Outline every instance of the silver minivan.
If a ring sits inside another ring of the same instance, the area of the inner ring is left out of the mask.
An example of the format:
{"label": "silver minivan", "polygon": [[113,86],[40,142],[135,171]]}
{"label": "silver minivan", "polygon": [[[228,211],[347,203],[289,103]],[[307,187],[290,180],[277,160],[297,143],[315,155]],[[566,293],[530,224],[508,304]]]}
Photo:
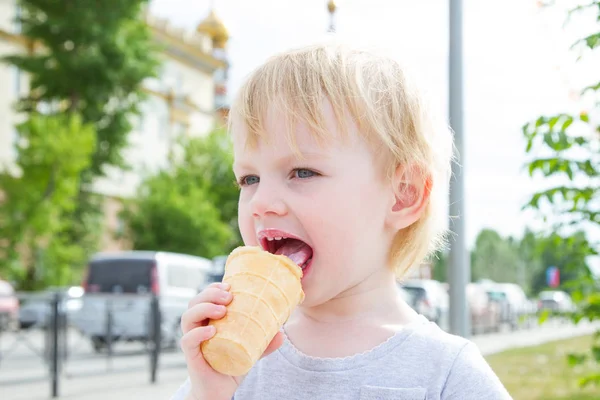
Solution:
{"label": "silver minivan", "polygon": [[166,252],[140,251],[127,251],[112,253],[100,253],[93,256],[89,262],[86,275],[82,285],[85,291],[83,296],[81,309],[72,322],[79,330],[91,339],[94,349],[99,351],[106,347],[108,341],[148,341],[151,336],[152,317],[151,310],[151,299],[156,296],[161,316],[161,342],[170,345],[176,345],[180,334],[180,319],[189,302],[206,283],[212,268],[212,261],[202,257]]}

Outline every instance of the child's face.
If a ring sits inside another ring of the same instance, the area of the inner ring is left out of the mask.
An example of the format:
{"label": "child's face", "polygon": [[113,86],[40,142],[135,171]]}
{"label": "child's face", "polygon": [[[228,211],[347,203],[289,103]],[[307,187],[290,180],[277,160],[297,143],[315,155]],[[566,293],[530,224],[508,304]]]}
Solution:
{"label": "child's face", "polygon": [[298,159],[282,133],[286,126],[285,122],[274,112],[267,117],[266,129],[270,139],[268,143],[261,141],[254,147],[246,146],[246,131],[241,126],[233,132],[235,161],[234,173],[242,185],[239,202],[239,226],[245,245],[264,245],[263,235],[271,230],[278,230],[300,238],[312,248],[312,260],[307,268],[302,282],[306,297],[303,305],[307,307],[316,306],[344,293],[349,294],[380,280],[382,274],[389,273],[387,258],[393,234],[386,221],[394,199],[393,192],[378,158],[352,125],[347,139],[340,139],[331,106],[326,101],[324,108],[327,129],[331,134],[331,140],[320,146],[305,125],[297,126],[296,143],[305,159]]}

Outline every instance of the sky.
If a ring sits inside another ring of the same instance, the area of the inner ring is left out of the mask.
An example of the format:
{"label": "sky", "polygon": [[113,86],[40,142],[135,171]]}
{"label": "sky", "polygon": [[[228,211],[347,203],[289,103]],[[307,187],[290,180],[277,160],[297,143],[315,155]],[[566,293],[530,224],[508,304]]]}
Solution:
{"label": "sky", "polygon": [[[547,182],[529,177],[522,166],[527,160],[521,126],[539,115],[578,109],[580,105],[569,95],[584,84],[591,72],[591,67],[574,66],[575,54],[567,49],[575,36],[591,26],[587,20],[563,32],[564,13],[561,9],[540,10],[534,0],[463,0],[464,19],[465,152],[461,162],[465,172],[465,214],[467,242],[471,247],[478,232],[484,228],[492,228],[504,235],[520,236],[526,226],[540,228],[540,221],[533,213],[520,210],[533,191],[547,186]],[[329,22],[325,0],[213,0],[152,0],[151,13],[169,19],[174,25],[192,29],[206,16],[213,2],[216,13],[226,23],[231,35],[227,50],[231,64],[229,90],[233,94],[247,74],[272,54],[324,38]],[[373,45],[386,50],[395,58],[410,66],[438,112],[447,116],[448,0],[339,0],[336,16],[336,35],[360,44]]]}

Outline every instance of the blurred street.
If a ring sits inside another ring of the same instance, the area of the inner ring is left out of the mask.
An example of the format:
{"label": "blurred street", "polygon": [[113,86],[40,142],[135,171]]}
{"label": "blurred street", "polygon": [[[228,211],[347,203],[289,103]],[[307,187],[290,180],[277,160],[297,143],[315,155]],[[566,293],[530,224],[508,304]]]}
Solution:
{"label": "blurred street", "polygon": [[[81,343],[77,333],[72,333],[70,346],[73,350],[71,357],[64,366],[60,389],[62,399],[97,400],[103,399],[120,400],[131,399],[162,400],[169,399],[186,377],[186,371],[182,356],[178,350],[164,351],[161,355],[157,383],[149,385],[149,355],[140,344],[130,344],[120,343],[115,346],[113,358],[109,359],[106,353],[96,353],[86,340]],[[43,335],[39,332],[27,333],[27,346],[22,340],[19,346],[14,346],[14,351],[6,356],[7,360],[0,360],[0,387],[2,387],[2,398],[14,400],[40,400],[50,398],[50,384],[46,366],[28,345],[37,349],[43,348]],[[485,356],[512,348],[530,346],[567,338],[591,334],[594,330],[600,328],[600,324],[581,323],[577,326],[559,321],[549,321],[540,327],[516,331],[479,335],[472,338]],[[1,350],[15,341],[15,336],[3,335],[0,340]]]}

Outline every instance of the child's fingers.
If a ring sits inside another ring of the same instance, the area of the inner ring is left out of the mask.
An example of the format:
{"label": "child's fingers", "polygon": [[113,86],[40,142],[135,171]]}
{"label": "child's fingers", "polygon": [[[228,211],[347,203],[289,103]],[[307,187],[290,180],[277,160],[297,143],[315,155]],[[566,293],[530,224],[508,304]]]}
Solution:
{"label": "child's fingers", "polygon": [[284,336],[282,332],[277,332],[277,333],[272,340],[263,354],[262,357],[266,357],[267,356],[278,349],[283,344],[284,340]]}
{"label": "child's fingers", "polygon": [[212,326],[208,325],[209,326],[197,327],[192,329],[181,337],[180,346],[185,355],[188,360],[196,359],[200,354],[200,344],[205,341],[213,337],[217,330]]}
{"label": "child's fingers", "polygon": [[190,308],[184,312],[181,318],[181,328],[184,334],[201,325],[205,325],[208,319],[220,319],[226,314],[226,307],[222,305],[210,303],[201,303]]}
{"label": "child's fingers", "polygon": [[230,303],[232,299],[232,294],[228,292],[229,288],[229,284],[219,283],[214,286],[210,286],[205,289],[192,299],[189,303],[188,307],[192,307],[199,304],[204,303],[210,303],[221,304],[226,305]]}

